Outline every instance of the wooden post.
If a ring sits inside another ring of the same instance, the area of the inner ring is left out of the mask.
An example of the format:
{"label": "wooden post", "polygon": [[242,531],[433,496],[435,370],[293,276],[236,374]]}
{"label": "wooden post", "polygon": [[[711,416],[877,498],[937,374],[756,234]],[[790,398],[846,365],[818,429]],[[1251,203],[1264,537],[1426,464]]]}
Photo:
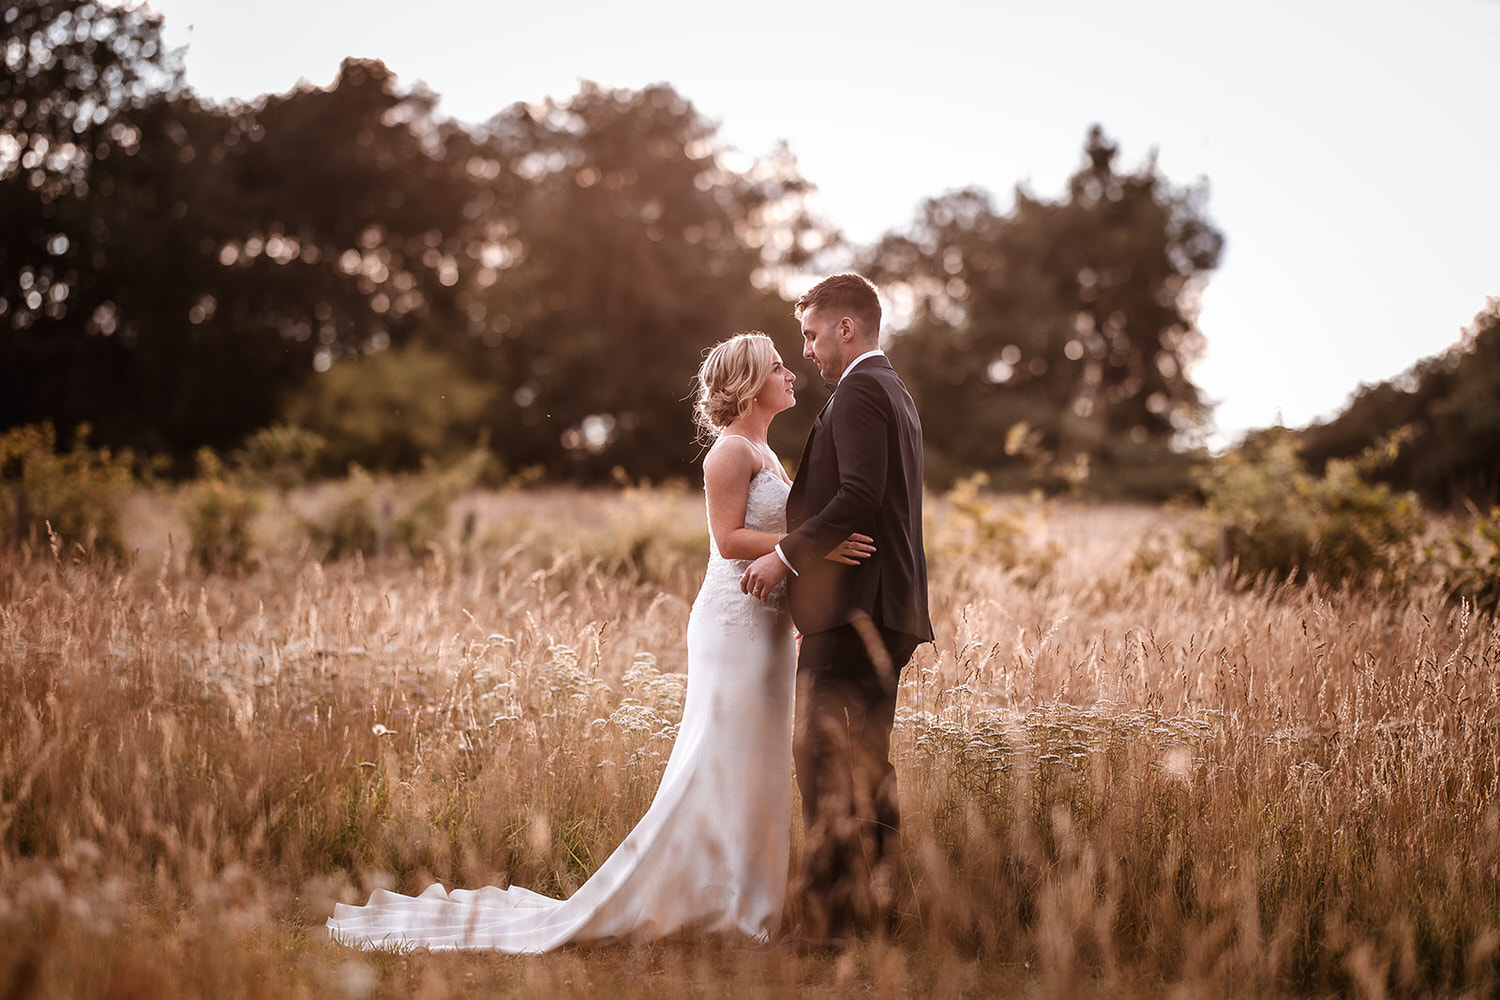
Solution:
{"label": "wooden post", "polygon": [[378,510],[375,545],[375,556],[383,559],[387,554],[392,533],[393,517],[393,507],[392,502],[388,496],[381,503]]}
{"label": "wooden post", "polygon": [[14,548],[20,549],[26,537],[28,516],[26,491],[24,485],[17,485],[14,490],[14,522],[11,543]]}
{"label": "wooden post", "polygon": [[1233,555],[1230,528],[1221,526],[1218,530],[1216,541],[1215,564],[1220,590],[1230,590],[1232,585],[1233,565]]}

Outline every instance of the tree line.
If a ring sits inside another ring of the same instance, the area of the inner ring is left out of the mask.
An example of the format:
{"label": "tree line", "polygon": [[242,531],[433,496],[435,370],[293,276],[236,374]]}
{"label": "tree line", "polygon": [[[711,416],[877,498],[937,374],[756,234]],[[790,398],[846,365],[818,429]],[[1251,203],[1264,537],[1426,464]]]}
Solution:
{"label": "tree line", "polygon": [[[218,108],[185,90],[152,11],[62,0],[24,3],[6,10],[0,158],[0,425],[50,420],[62,428],[89,423],[96,439],[185,460],[201,446],[228,448],[255,429],[289,418],[322,423],[338,456],[400,468],[430,446],[472,441],[487,426],[492,447],[506,463],[585,477],[621,463],[643,474],[668,473],[687,451],[687,383],[704,344],[735,330],[784,320],[774,273],[805,260],[809,223],[798,202],[806,186],[787,162],[769,161],[741,174],[726,168],[711,125],[667,86],[631,93],[588,86],[568,102],[512,106],[476,129],[439,119],[430,92],[402,89],[380,62],[347,60],[333,84]],[[338,438],[341,422],[391,429],[377,450]]]}
{"label": "tree line", "polygon": [[1303,460],[1320,469],[1332,460],[1354,458],[1383,441],[1385,457],[1372,475],[1400,489],[1414,491],[1431,502],[1449,507],[1500,501],[1500,298],[1491,298],[1456,343],[1438,354],[1422,359],[1395,378],[1360,387],[1340,413],[1332,419],[1312,424],[1298,434]]}
{"label": "tree line", "polygon": [[[179,60],[162,43],[160,14],[80,0],[17,0],[4,8],[0,89],[0,428],[49,421],[63,437],[87,424],[95,441],[164,456],[185,472],[200,446],[229,450],[268,425],[297,425],[324,436],[330,472],[352,463],[393,470],[455,455],[482,440],[506,468],[573,480],[696,475],[688,399],[691,375],[706,347],[737,329],[765,329],[793,357],[801,352],[785,289],[797,274],[853,264],[881,284],[893,305],[890,348],[924,414],[932,475],[939,483],[980,471],[1002,483],[1061,486],[1082,481],[1139,495],[1163,495],[1185,485],[1209,412],[1190,371],[1203,349],[1196,302],[1225,242],[1206,214],[1207,188],[1174,186],[1151,159],[1131,170],[1100,128],[1086,136],[1080,166],[1057,199],[1018,189],[1008,211],[982,188],[942,194],[871,247],[854,247],[806,206],[810,185],[786,147],[745,166],[688,99],[666,84],[628,91],[586,84],[570,98],[510,105],[479,126],[442,119],[430,90],[402,87],[381,62],[347,59],[334,82],[222,106],[205,102],[184,85]],[[776,446],[793,455],[816,406],[801,406],[776,423]]]}

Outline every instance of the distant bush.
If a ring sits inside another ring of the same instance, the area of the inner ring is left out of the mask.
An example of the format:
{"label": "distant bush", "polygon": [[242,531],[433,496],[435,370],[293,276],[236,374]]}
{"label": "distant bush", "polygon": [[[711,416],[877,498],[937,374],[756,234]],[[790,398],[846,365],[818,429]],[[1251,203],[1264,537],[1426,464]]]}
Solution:
{"label": "distant bush", "polygon": [[1451,595],[1456,599],[1468,601],[1481,609],[1493,612],[1500,609],[1500,506],[1490,508],[1487,516],[1474,509],[1472,522],[1451,532],[1437,543],[1429,553]]}
{"label": "distant bush", "polygon": [[[1154,503],[1172,500],[1196,493],[1195,474],[1208,456],[1202,447],[1175,448],[1162,441],[1133,442],[1127,437],[1109,437],[1101,441],[1093,454],[1079,453],[1067,458],[1043,446],[1044,433],[1029,422],[1021,420],[1007,428],[1002,448],[1004,457],[982,471],[986,485],[997,492],[1018,494],[1038,491],[1045,496],[1069,496]],[[974,473],[965,466],[944,460],[940,453],[929,453],[925,480],[933,484],[961,484]]]}
{"label": "distant bush", "polygon": [[1053,570],[1061,553],[1055,543],[1038,540],[1038,526],[1047,504],[1036,494],[1021,496],[1004,496],[985,492],[989,477],[980,472],[958,481],[943,497],[944,516],[934,519],[924,527],[927,532],[926,542],[930,557],[936,562],[950,559],[1004,567],[1027,585],[1036,585]]}
{"label": "distant bush", "polygon": [[107,449],[94,449],[87,446],[88,425],[80,425],[68,452],[58,452],[55,430],[49,422],[13,428],[0,436],[0,482],[10,508],[0,515],[0,537],[13,542],[55,536],[55,544],[78,545],[89,551],[123,556],[124,546],[118,524],[120,507],[136,481],[133,455],[127,451],[115,454]]}
{"label": "distant bush", "polygon": [[1413,430],[1392,461],[1373,477],[1399,488],[1414,489],[1430,502],[1456,508],[1469,499],[1484,503],[1500,498],[1500,362],[1500,298],[1490,298],[1457,342],[1437,355],[1425,358],[1392,380],[1361,388],[1341,414],[1326,423],[1310,425],[1302,434],[1305,444],[1302,454],[1314,467],[1331,458],[1349,457],[1398,428],[1408,426]]}
{"label": "distant bush", "polygon": [[458,462],[483,432],[483,421],[494,391],[468,374],[451,357],[414,345],[341,362],[313,379],[305,390],[286,407],[287,420],[314,433],[327,443],[319,451],[320,468],[338,474],[353,463],[372,470],[396,472],[422,469],[423,462]]}
{"label": "distant bush", "polygon": [[445,528],[452,503],[489,473],[495,460],[487,450],[476,449],[462,460],[444,468],[430,462],[421,474],[402,477],[376,477],[358,465],[351,466],[348,479],[338,488],[337,496],[321,514],[302,520],[302,527],[310,542],[328,558],[338,558],[356,553],[381,557],[396,550],[419,555],[438,542]]}
{"label": "distant bush", "polygon": [[1220,557],[1220,532],[1225,533],[1230,567],[1238,578],[1317,579],[1332,583],[1401,583],[1422,567],[1418,545],[1426,520],[1414,494],[1394,492],[1388,485],[1368,483],[1362,473],[1382,462],[1400,443],[1392,440],[1356,461],[1330,460],[1320,478],[1305,472],[1290,432],[1269,432],[1236,452],[1221,458],[1199,482],[1207,503],[1206,517],[1186,539],[1203,562],[1212,565]]}
{"label": "distant bush", "polygon": [[654,486],[648,481],[632,482],[621,469],[615,468],[615,480],[620,487],[619,503],[613,506],[604,526],[606,530],[580,550],[589,559],[598,559],[607,571],[632,575],[652,585],[665,586],[685,567],[699,568],[708,544],[706,525],[701,521],[683,521],[674,503],[663,503],[664,498],[676,498],[685,495],[687,485],[678,479]]}
{"label": "distant bush", "polygon": [[388,533],[383,526],[383,515],[388,519],[389,505],[383,506],[375,481],[368,471],[357,465],[352,465],[346,480],[337,487],[336,495],[323,510],[301,522],[302,529],[315,549],[319,549],[327,558],[338,558],[356,553],[375,554],[386,547]]}
{"label": "distant bush", "polygon": [[263,483],[283,493],[306,483],[330,445],[323,436],[295,425],[276,424],[251,434],[241,449],[234,456],[234,461],[243,476],[250,481]]}
{"label": "distant bush", "polygon": [[1207,459],[1207,452],[1200,448],[1177,450],[1158,442],[1136,444],[1125,438],[1108,442],[1099,461],[1092,464],[1085,492],[1094,497],[1156,503],[1196,494],[1195,476]]}
{"label": "distant bush", "polygon": [[262,505],[261,496],[243,484],[241,476],[226,472],[221,461],[210,448],[200,449],[197,457],[198,479],[192,486],[185,518],[189,535],[192,556],[205,570],[250,569],[255,563],[254,542],[251,530],[251,521]]}

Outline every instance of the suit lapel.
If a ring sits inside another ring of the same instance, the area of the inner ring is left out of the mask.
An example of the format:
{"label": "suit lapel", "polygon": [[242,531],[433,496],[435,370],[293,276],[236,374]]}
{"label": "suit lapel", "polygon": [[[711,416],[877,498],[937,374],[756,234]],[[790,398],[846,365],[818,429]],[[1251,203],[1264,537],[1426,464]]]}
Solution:
{"label": "suit lapel", "polygon": [[[815,437],[822,431],[828,412],[837,393],[837,383],[824,383],[831,391],[819,412],[807,437],[787,503],[788,529],[796,528],[811,512],[803,511],[803,499],[812,472],[809,461]],[[879,355],[862,361],[858,369],[879,368],[894,371],[887,356]]]}
{"label": "suit lapel", "polygon": [[824,421],[827,412],[831,404],[837,389],[836,383],[824,383],[825,387],[829,390],[829,394],[814,421],[814,429],[821,427]]}
{"label": "suit lapel", "polygon": [[[811,473],[809,460],[812,452],[813,441],[822,428],[824,421],[835,392],[831,391],[815,420],[807,436],[786,505],[788,529],[794,528],[805,519],[801,501],[807,487],[808,479]],[[836,384],[826,382],[824,386],[836,391]]]}

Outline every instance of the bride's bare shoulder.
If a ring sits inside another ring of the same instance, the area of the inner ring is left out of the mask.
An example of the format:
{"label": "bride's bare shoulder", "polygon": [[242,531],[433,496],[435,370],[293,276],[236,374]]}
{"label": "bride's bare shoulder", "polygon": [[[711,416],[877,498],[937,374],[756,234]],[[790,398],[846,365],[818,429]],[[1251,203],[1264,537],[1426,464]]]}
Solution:
{"label": "bride's bare shoulder", "polygon": [[743,498],[747,495],[751,482],[762,466],[762,461],[751,444],[744,439],[723,435],[715,442],[703,460],[704,482],[710,501],[726,501],[732,498]]}
{"label": "bride's bare shoulder", "polygon": [[723,434],[710,447],[704,459],[705,473],[718,469],[729,471],[748,470],[759,468],[761,460],[753,445],[746,439],[737,435]]}

